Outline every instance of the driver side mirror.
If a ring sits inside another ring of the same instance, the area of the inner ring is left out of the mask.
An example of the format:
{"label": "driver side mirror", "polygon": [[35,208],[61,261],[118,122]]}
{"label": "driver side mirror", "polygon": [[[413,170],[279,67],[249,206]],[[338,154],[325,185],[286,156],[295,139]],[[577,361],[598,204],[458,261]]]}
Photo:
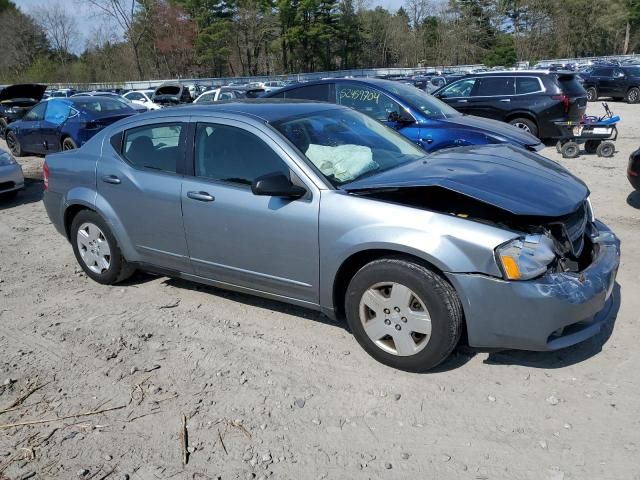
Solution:
{"label": "driver side mirror", "polygon": [[304,188],[293,184],[287,176],[281,172],[274,172],[259,177],[254,180],[251,187],[252,193],[259,196],[271,196],[295,199],[303,197],[308,191]]}

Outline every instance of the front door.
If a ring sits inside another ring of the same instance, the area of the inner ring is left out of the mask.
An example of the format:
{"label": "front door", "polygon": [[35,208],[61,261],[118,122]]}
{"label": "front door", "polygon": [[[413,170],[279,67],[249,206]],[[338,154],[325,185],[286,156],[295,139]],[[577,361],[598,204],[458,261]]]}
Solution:
{"label": "front door", "polygon": [[469,101],[473,90],[477,80],[476,78],[470,78],[457,81],[445,87],[436,94],[436,97],[445,102],[460,112],[466,114],[471,113],[470,110],[471,106]]}
{"label": "front door", "polygon": [[[230,120],[221,120],[216,123],[198,123],[195,130],[193,176],[183,179],[182,202],[185,228],[191,260],[196,274],[216,281],[315,304],[318,300],[319,262],[318,237],[319,196],[293,174],[284,154],[272,139],[243,123]],[[305,197],[295,200],[254,195],[251,190],[252,181],[259,176],[279,171],[294,178],[309,191]]]}
{"label": "front door", "polygon": [[185,140],[187,135],[187,123],[175,120],[167,121],[158,120],[158,122],[128,129],[103,145],[103,153],[97,165],[97,207],[102,210],[112,210],[131,241],[140,261],[174,270],[191,273],[188,257],[181,208],[181,169],[183,165]]}

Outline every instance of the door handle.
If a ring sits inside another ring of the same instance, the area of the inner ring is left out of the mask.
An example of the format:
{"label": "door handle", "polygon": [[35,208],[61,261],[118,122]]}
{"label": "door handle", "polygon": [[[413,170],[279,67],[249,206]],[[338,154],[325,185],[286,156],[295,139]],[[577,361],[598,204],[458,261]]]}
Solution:
{"label": "door handle", "polygon": [[500,102],[509,102],[512,100],[508,98],[505,99],[501,99]]}
{"label": "door handle", "polygon": [[433,139],[431,138],[420,138],[420,141],[423,142],[430,144],[433,143]]}
{"label": "door handle", "polygon": [[213,202],[215,199],[215,197],[211,195],[207,192],[201,191],[198,192],[194,191],[190,191],[187,193],[187,197],[195,200],[207,202]]}
{"label": "door handle", "polygon": [[105,175],[101,177],[103,182],[116,185],[121,183],[121,181],[117,176],[113,175]]}
{"label": "door handle", "polygon": [[458,103],[468,103],[468,100],[464,99],[460,99],[462,100],[458,100]]}

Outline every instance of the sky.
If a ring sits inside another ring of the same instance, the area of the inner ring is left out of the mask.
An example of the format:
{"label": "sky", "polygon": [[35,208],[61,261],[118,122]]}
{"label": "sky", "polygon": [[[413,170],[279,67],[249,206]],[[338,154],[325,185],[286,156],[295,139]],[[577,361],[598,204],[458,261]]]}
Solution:
{"label": "sky", "polygon": [[[79,47],[78,51],[82,51],[85,45],[86,39],[90,37],[99,23],[94,11],[87,4],[86,0],[12,0],[18,7],[27,13],[40,6],[53,4],[57,4],[76,15],[78,26],[83,39]],[[396,11],[404,2],[404,0],[369,0],[370,7],[381,6],[391,11]]]}

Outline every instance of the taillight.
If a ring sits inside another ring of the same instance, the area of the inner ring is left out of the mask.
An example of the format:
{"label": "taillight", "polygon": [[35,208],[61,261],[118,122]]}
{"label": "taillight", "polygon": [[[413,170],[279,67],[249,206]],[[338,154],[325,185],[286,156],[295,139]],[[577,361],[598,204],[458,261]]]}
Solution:
{"label": "taillight", "polygon": [[559,101],[563,104],[565,113],[569,113],[570,101],[570,100],[568,95],[561,94],[563,95],[556,95],[552,96],[552,99]]}
{"label": "taillight", "polygon": [[47,190],[49,185],[49,169],[48,165],[45,160],[43,167],[43,173],[44,189]]}

